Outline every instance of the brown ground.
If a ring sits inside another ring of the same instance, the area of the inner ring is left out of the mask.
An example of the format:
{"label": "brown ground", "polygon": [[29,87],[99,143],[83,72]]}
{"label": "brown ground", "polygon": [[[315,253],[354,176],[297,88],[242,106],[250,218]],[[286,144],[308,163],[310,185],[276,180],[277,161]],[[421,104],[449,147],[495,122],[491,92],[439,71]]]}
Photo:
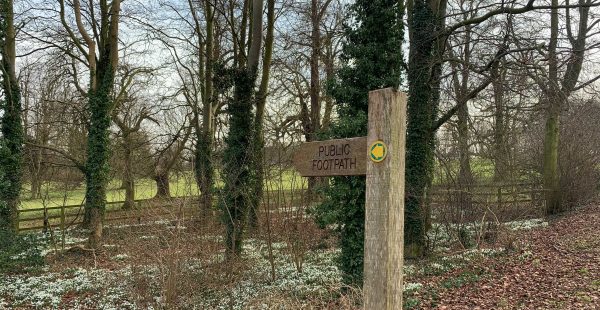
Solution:
{"label": "brown ground", "polygon": [[578,210],[550,221],[550,225],[545,228],[537,228],[518,237],[517,248],[507,255],[482,260],[469,268],[482,274],[479,279],[466,285],[440,291],[436,297],[424,296],[428,301],[416,307],[427,309],[600,309],[600,205],[593,205]]}

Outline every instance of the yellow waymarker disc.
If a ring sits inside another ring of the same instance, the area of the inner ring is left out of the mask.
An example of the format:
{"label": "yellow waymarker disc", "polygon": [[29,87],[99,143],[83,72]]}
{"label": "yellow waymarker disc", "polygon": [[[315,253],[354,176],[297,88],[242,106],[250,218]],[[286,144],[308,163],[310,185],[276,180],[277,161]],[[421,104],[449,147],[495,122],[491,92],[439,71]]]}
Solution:
{"label": "yellow waymarker disc", "polygon": [[382,141],[381,140],[377,140],[372,144],[371,145],[369,149],[369,157],[372,161],[377,163],[382,161],[386,158],[387,152],[387,148],[386,144]]}

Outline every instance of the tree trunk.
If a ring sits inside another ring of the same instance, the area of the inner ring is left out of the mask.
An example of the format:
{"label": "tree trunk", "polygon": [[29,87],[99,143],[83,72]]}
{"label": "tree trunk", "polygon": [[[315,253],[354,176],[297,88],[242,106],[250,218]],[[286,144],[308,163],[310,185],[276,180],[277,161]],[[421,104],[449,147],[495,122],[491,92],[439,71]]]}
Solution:
{"label": "tree trunk", "polygon": [[507,143],[505,119],[504,89],[503,85],[504,81],[503,74],[500,73],[498,68],[494,66],[492,73],[494,75],[494,79],[492,83],[493,90],[495,111],[494,112],[494,121],[493,134],[494,138],[493,145],[494,154],[493,155],[495,164],[494,167],[494,181],[499,182],[503,182],[507,180],[510,173],[508,160],[509,156],[508,152],[509,150]]}
{"label": "tree trunk", "polygon": [[210,133],[203,132],[197,136],[196,163],[196,177],[201,196],[201,209],[204,211],[208,211],[212,209],[214,177],[214,173],[212,165],[212,134]]}
{"label": "tree trunk", "polygon": [[239,63],[241,67],[236,74],[234,84],[234,97],[228,107],[230,127],[226,142],[226,147],[224,153],[224,192],[225,196],[223,200],[224,223],[226,227],[225,243],[226,247],[226,259],[230,260],[240,256],[242,247],[242,237],[246,222],[248,213],[256,199],[255,195],[256,185],[258,178],[255,174],[256,168],[256,148],[252,146],[257,136],[255,132],[256,119],[252,111],[254,103],[254,88],[256,83],[259,59],[262,42],[262,22],[263,0],[252,0],[252,20],[247,61],[245,66]]}
{"label": "tree trunk", "polygon": [[236,78],[235,93],[235,98],[230,104],[230,131],[226,139],[227,147],[224,154],[225,165],[224,170],[224,192],[225,196],[224,203],[224,219],[226,226],[226,258],[230,260],[240,255],[242,247],[242,234],[244,230],[248,212],[252,202],[251,191],[255,189],[253,175],[251,159],[252,153],[251,140],[253,136],[252,93],[256,76],[255,72],[240,72]]}
{"label": "tree trunk", "polygon": [[[558,77],[559,67],[557,55],[559,28],[558,0],[552,0],[552,4],[550,24],[550,41],[548,45],[548,78],[546,98],[546,121],[543,164],[543,176],[546,192],[546,214],[551,215],[564,211],[564,207],[561,201],[559,166],[559,149],[560,115],[561,109],[567,102],[569,96],[574,90],[581,72],[586,48],[586,39],[590,36],[590,32],[593,27],[588,27],[590,7],[583,6],[579,8],[579,15],[577,35],[574,35],[572,31],[568,31],[568,38],[571,45],[570,56],[561,82]],[[571,22],[571,18],[567,18],[567,23]],[[580,5],[585,2],[579,1]],[[570,24],[566,27],[571,28]]]}
{"label": "tree trunk", "polygon": [[91,221],[90,226],[91,228],[88,241],[88,247],[91,249],[99,249],[102,245],[103,226],[102,223],[104,215],[104,208],[91,208],[89,212],[91,213],[90,216]]}
{"label": "tree trunk", "polygon": [[[548,89],[546,101],[546,121],[544,145],[543,168],[543,177],[546,193],[545,192],[546,204],[546,214],[551,215],[561,212],[560,181],[558,165],[558,152],[559,142],[561,97],[566,98],[567,94],[561,94],[559,89],[558,76],[558,65],[557,54],[559,17],[557,8],[551,8],[550,31],[550,40],[548,50],[549,73],[548,80]],[[552,6],[558,6],[558,0],[552,0]]]}
{"label": "tree trunk", "polygon": [[468,129],[468,110],[467,105],[462,105],[457,112],[458,116],[459,158],[460,164],[458,181],[461,186],[465,186],[469,187],[473,181],[473,177],[471,168],[470,164],[470,160],[469,139],[470,137]]}
{"label": "tree trunk", "polygon": [[[133,170],[132,156],[131,143],[126,143],[128,144],[124,146],[125,150],[124,159],[124,166],[123,185],[125,192],[125,202],[122,209],[129,209],[135,206],[135,186]],[[124,138],[126,142],[129,140]]]}
{"label": "tree trunk", "polygon": [[546,214],[551,215],[562,212],[561,202],[560,181],[559,175],[558,160],[560,117],[560,104],[555,100],[550,100],[546,122],[545,131],[544,147],[543,168],[543,178],[546,191]]}
{"label": "tree trunk", "polygon": [[157,188],[157,192],[155,196],[155,198],[160,199],[171,198],[170,189],[169,177],[168,173],[157,173],[154,177],[154,179],[156,183]]}
{"label": "tree trunk", "polygon": [[32,175],[31,178],[31,183],[30,190],[31,192],[30,199],[40,199],[41,197],[41,181],[39,177],[40,176],[35,175],[37,176]]}
{"label": "tree trunk", "polygon": [[268,0],[267,5],[267,29],[265,39],[262,73],[261,81],[258,92],[256,96],[256,113],[254,123],[254,140],[252,154],[253,152],[253,163],[256,175],[256,179],[254,185],[252,201],[249,213],[248,223],[251,228],[257,228],[259,223],[258,212],[263,199],[264,191],[264,177],[265,173],[264,150],[265,143],[264,138],[264,117],[267,93],[269,81],[274,39],[275,7],[275,0]]}
{"label": "tree trunk", "polygon": [[115,73],[118,62],[118,21],[120,10],[120,0],[113,0],[110,6],[105,3],[101,6],[102,30],[103,37],[99,40],[100,55],[96,70],[95,85],[90,86],[88,107],[90,116],[87,144],[86,177],[86,215],[90,231],[88,246],[92,249],[101,250],[103,217],[106,203],[106,189],[109,179],[109,165],[110,147],[109,130],[111,123],[112,106],[113,102],[112,93]]}
{"label": "tree trunk", "polygon": [[5,188],[0,188],[0,200],[5,202],[7,206],[0,206],[0,225],[12,230],[18,230],[18,214],[19,198],[22,181],[22,172],[24,133],[22,124],[21,95],[16,73],[16,49],[13,4],[13,0],[6,0],[2,2],[0,14],[4,17],[0,21],[0,41],[3,41],[0,52],[2,68],[3,107],[1,127],[2,137],[0,141],[4,143],[8,154],[0,159],[0,169],[4,170],[4,177],[8,183]]}
{"label": "tree trunk", "polygon": [[36,199],[41,198],[42,172],[42,150],[35,147],[30,147],[30,162],[29,166],[30,180],[31,181],[30,188],[30,199]]}
{"label": "tree trunk", "polygon": [[[329,38],[326,44],[326,53],[324,61],[325,69],[325,79],[328,83],[332,81],[335,77],[335,70],[334,66],[336,59],[333,49],[331,38]],[[325,107],[323,116],[322,121],[322,130],[325,131],[329,130],[334,103],[332,96],[326,93],[325,98]]]}
{"label": "tree trunk", "polygon": [[[107,78],[105,76],[99,86],[97,91],[91,91],[89,100],[90,114],[90,124],[88,134],[86,172],[86,209],[87,223],[91,232],[89,242],[90,248],[97,249],[101,239],[101,235],[94,235],[102,232],[101,227],[96,227],[102,225],[102,219],[98,217],[103,215],[106,202],[106,189],[109,179],[109,155],[110,149],[109,128],[111,123],[110,116],[110,95],[112,86],[106,82],[112,83],[112,77]],[[107,76],[113,74],[106,72]],[[99,71],[102,65],[99,65]]]}
{"label": "tree trunk", "polygon": [[311,136],[311,141],[317,140],[316,136],[320,128],[321,109],[320,96],[320,82],[319,69],[320,47],[321,42],[320,29],[319,6],[318,7],[319,0],[311,0],[311,44],[310,67],[310,95],[311,107],[310,116],[311,132],[309,133]]}
{"label": "tree trunk", "polygon": [[205,1],[206,23],[206,57],[205,68],[202,68],[205,80],[203,97],[202,124],[200,131],[196,130],[196,135],[197,141],[195,162],[196,166],[196,178],[200,189],[202,210],[206,212],[212,209],[214,185],[214,169],[212,164],[213,158],[212,152],[214,144],[213,142],[214,138],[214,108],[216,97],[214,93],[213,80],[214,76],[213,72],[214,62],[214,10],[210,1]]}
{"label": "tree trunk", "polygon": [[423,1],[415,1],[411,10],[409,8],[409,30],[412,43],[410,47],[408,75],[409,87],[406,167],[405,223],[405,256],[410,257],[419,257],[425,254],[425,237],[427,222],[426,190],[431,178],[434,161],[434,134],[432,126],[437,113],[436,101],[432,99],[433,91],[429,75],[423,72],[431,72],[434,48],[434,41],[432,29],[435,29],[435,16],[428,4]]}
{"label": "tree trunk", "polygon": [[461,210],[466,211],[471,210],[472,203],[471,188],[473,181],[470,158],[469,141],[470,137],[468,127],[469,116],[468,111],[468,107],[465,103],[457,110],[458,122],[457,127],[458,127],[459,161],[458,186],[460,190],[459,195],[459,201]]}

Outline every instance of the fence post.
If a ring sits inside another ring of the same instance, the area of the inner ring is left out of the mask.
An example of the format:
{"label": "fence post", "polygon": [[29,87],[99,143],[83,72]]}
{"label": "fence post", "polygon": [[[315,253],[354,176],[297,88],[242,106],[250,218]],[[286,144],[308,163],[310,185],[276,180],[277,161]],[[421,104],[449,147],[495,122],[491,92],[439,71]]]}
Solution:
{"label": "fence post", "polygon": [[502,188],[501,184],[498,188],[497,192],[497,196],[498,208],[501,209],[502,207]]}
{"label": "fence post", "polygon": [[61,223],[60,221],[61,229],[61,235],[62,233],[61,240],[61,246],[64,251],[65,243],[65,234],[66,236],[65,227],[65,206],[64,202],[61,206]]}

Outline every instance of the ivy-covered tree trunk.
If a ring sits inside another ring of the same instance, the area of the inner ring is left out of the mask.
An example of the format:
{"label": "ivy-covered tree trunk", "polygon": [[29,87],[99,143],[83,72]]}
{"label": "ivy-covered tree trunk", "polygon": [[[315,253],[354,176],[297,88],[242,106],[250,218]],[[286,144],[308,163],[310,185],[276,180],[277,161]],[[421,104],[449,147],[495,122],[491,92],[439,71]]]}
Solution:
{"label": "ivy-covered tree trunk", "polygon": [[4,174],[4,185],[0,187],[0,224],[11,230],[18,230],[18,214],[19,198],[22,181],[22,172],[24,133],[22,124],[21,107],[21,97],[19,85],[16,74],[15,62],[16,58],[15,39],[16,35],[14,23],[13,0],[1,0],[0,13],[2,18],[0,22],[0,52],[2,68],[1,74],[3,99],[0,103],[0,123],[2,135],[0,139],[4,152],[0,158],[0,169]]}
{"label": "ivy-covered tree trunk", "polygon": [[251,196],[255,179],[252,162],[253,158],[251,143],[253,139],[253,124],[254,116],[252,111],[254,83],[256,79],[256,73],[242,70],[236,74],[234,99],[229,104],[228,110],[230,127],[228,135],[225,140],[226,146],[224,153],[224,168],[223,172],[224,184],[224,198],[222,208],[224,215],[223,219],[226,226],[226,256],[228,260],[241,255],[243,233],[247,219],[248,210],[252,203]]}
{"label": "ivy-covered tree trunk", "polygon": [[250,44],[246,60],[239,58],[236,62],[237,68],[229,70],[233,75],[234,96],[227,109],[229,117],[229,132],[225,140],[223,177],[224,185],[223,191],[224,197],[221,202],[221,208],[223,212],[223,220],[226,227],[226,256],[228,260],[237,257],[241,254],[243,233],[248,219],[248,212],[256,202],[256,181],[257,183],[255,149],[252,145],[256,140],[255,127],[255,116],[253,112],[253,108],[256,101],[255,89],[262,42],[263,25],[262,21],[263,9],[263,0],[251,0],[251,26],[248,35]]}
{"label": "ivy-covered tree trunk", "polygon": [[86,215],[90,232],[88,240],[88,248],[97,250],[101,248],[103,223],[106,201],[106,190],[109,180],[109,163],[110,149],[109,130],[113,105],[113,99],[112,94],[115,72],[118,62],[118,28],[120,9],[120,0],[113,0],[110,5],[106,1],[101,1],[101,34],[99,45],[99,57],[95,71],[91,72],[95,77],[88,93],[88,110],[90,114],[87,143],[87,157],[85,166],[86,174]]}
{"label": "ivy-covered tree trunk", "polygon": [[[392,0],[357,0],[350,8],[351,19],[355,20],[354,27],[345,26],[346,42],[343,47],[342,54],[343,65],[338,73],[338,77],[330,91],[337,104],[338,121],[331,124],[329,134],[331,138],[340,138],[365,136],[367,132],[368,91],[388,87],[398,87],[401,82],[402,65],[403,13],[402,1]],[[335,224],[338,228],[341,251],[338,261],[345,283],[362,286],[363,272],[365,204],[365,177],[361,176],[331,178],[331,184],[324,192],[324,202],[314,210],[319,225]]]}
{"label": "ivy-covered tree trunk", "polygon": [[430,4],[428,0],[413,1],[408,10],[409,32],[411,41],[409,58],[408,75],[409,88],[406,167],[405,224],[405,257],[419,257],[425,254],[426,246],[426,233],[429,223],[429,209],[426,195],[432,181],[432,173],[434,165],[435,133],[433,126],[437,116],[439,100],[439,77],[441,72],[440,64],[437,60],[443,46],[439,44],[441,40],[435,33],[441,30],[444,24],[443,17],[445,13],[445,1],[440,1],[435,5]]}
{"label": "ivy-covered tree trunk", "polygon": [[[89,248],[96,249],[100,245],[102,234],[102,222],[104,214],[106,201],[106,189],[109,179],[109,162],[110,150],[109,129],[111,122],[110,113],[110,109],[112,101],[110,95],[112,87],[112,74],[108,73],[101,79],[97,90],[89,92],[89,99],[90,121],[88,134],[86,170],[86,208],[89,218],[90,237],[89,242]],[[100,62],[98,67],[99,69],[104,65]]]}

